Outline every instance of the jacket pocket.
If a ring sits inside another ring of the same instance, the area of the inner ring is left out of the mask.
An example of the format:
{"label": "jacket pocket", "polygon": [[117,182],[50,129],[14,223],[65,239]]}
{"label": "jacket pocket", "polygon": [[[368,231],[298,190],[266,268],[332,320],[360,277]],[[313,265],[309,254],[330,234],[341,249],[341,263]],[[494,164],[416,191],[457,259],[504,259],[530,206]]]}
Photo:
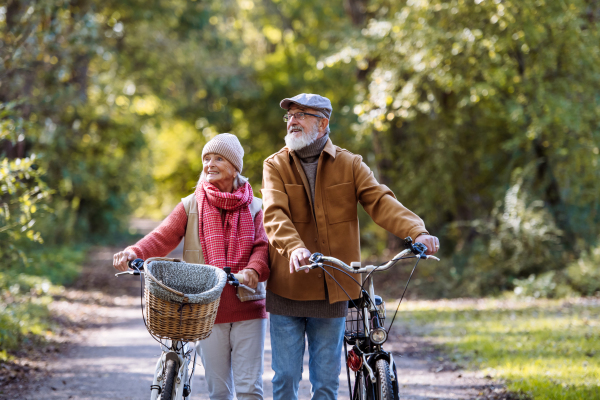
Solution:
{"label": "jacket pocket", "polygon": [[285,184],[286,190],[288,197],[291,216],[293,222],[303,222],[307,223],[311,221],[311,207],[309,202],[307,196],[305,189],[303,185]]}
{"label": "jacket pocket", "polygon": [[357,219],[357,202],[355,188],[353,182],[349,182],[332,186],[325,189],[328,209],[328,218],[329,224],[333,224]]}

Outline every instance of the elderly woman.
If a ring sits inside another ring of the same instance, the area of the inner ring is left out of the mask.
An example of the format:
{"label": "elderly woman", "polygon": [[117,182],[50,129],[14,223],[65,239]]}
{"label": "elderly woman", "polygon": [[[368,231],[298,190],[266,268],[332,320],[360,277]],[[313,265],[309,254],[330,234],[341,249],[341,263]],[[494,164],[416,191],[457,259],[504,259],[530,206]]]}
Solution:
{"label": "elderly woman", "polygon": [[[254,288],[269,277],[268,256],[268,243],[263,224],[263,213],[260,209],[260,200],[253,197],[253,191],[246,178],[241,176],[244,150],[236,136],[225,133],[217,136],[207,143],[202,151],[203,169],[194,194],[183,200],[157,228],[134,245],[114,255],[113,266],[120,271],[127,270],[127,261],[135,259],[165,256],[175,248],[186,234],[188,219],[185,202],[196,200],[199,219],[198,230],[204,263],[221,268],[229,266],[233,273],[243,273],[246,285]],[[198,342],[196,347],[201,356],[205,369],[210,399],[234,399],[234,388],[238,400],[263,399],[262,381],[264,344],[267,316],[264,299],[242,302],[236,297],[236,287],[227,284],[222,294],[213,331],[209,338]],[[252,206],[257,212],[253,218]]]}

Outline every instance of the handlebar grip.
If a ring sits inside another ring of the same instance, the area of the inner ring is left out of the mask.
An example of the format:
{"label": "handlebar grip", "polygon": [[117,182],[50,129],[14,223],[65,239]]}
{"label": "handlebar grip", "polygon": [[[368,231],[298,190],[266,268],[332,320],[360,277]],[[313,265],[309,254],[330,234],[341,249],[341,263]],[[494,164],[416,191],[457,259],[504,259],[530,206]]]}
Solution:
{"label": "handlebar grip", "polygon": [[233,274],[234,277],[238,280],[240,284],[244,284],[245,283],[244,280],[244,275],[242,274]]}
{"label": "handlebar grip", "polygon": [[135,258],[137,259],[128,262],[127,264],[130,269],[136,269],[141,271],[143,270],[144,260],[139,258]]}

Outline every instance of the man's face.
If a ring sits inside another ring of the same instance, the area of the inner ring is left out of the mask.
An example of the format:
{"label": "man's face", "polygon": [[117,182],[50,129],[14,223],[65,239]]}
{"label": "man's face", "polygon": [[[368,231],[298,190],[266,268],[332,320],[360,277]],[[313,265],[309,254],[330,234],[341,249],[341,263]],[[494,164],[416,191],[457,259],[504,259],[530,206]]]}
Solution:
{"label": "man's face", "polygon": [[[319,129],[319,123],[320,119],[306,114],[303,121],[295,117],[290,119],[287,123],[287,133],[295,137],[299,137],[304,134],[312,134]],[[301,108],[296,105],[292,105],[288,111],[288,115],[292,116],[293,115],[300,112],[305,112],[318,115],[322,115],[319,111],[308,108]]]}

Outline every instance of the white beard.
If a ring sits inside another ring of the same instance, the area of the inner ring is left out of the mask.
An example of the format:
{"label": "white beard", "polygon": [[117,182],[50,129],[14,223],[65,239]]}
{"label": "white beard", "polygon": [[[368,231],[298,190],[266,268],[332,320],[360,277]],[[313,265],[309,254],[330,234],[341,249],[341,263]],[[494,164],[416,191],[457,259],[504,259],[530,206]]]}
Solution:
{"label": "white beard", "polygon": [[[319,133],[318,128],[314,127],[311,131],[305,131],[301,126],[297,125],[292,125],[285,138],[286,146],[291,150],[299,150],[311,144],[316,140]],[[299,137],[297,134],[293,135],[290,130],[297,127],[301,129],[301,133]]]}

